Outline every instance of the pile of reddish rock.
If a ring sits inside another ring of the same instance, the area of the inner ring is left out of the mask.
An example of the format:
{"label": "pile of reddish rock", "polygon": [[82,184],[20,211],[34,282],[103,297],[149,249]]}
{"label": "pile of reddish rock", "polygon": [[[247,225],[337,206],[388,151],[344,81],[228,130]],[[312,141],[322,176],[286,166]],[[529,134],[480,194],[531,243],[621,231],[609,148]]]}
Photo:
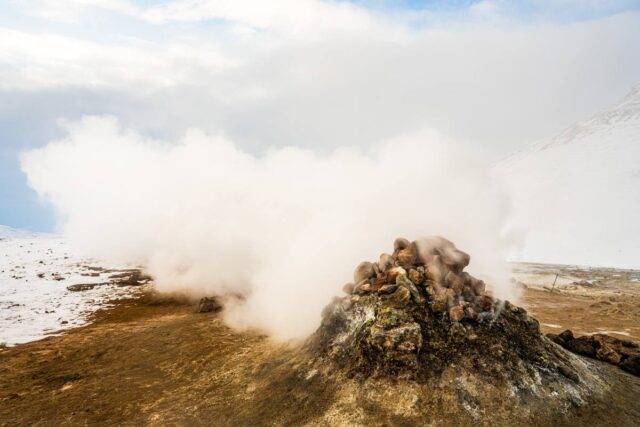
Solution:
{"label": "pile of reddish rock", "polygon": [[470,256],[456,248],[452,242],[441,237],[433,237],[411,242],[401,237],[395,240],[393,254],[382,253],[378,262],[361,262],[354,271],[354,281],[345,285],[342,290],[350,295],[350,303],[355,303],[365,296],[372,294],[376,294],[389,299],[396,305],[402,306],[412,300],[416,303],[426,305],[435,313],[446,313],[451,321],[459,322],[465,320],[480,322],[493,319],[495,315],[495,300],[485,289],[485,283],[463,271],[470,261]]}
{"label": "pile of reddish rock", "polygon": [[566,330],[558,335],[552,334],[547,334],[548,338],[567,349],[575,353],[607,362],[618,366],[624,370],[640,377],[640,346],[633,342],[626,340],[622,340],[608,335],[602,334],[585,335],[577,337],[574,336],[571,330]]}
{"label": "pile of reddish rock", "polygon": [[307,346],[320,362],[330,361],[351,375],[403,377],[417,379],[432,378],[452,366],[464,367],[494,378],[499,375],[513,379],[523,377],[523,369],[542,375],[560,377],[574,381],[577,377],[575,370],[564,361],[561,349],[541,335],[538,321],[520,307],[494,298],[486,291],[484,282],[463,271],[470,261],[470,256],[456,248],[452,242],[441,237],[430,237],[412,242],[402,238],[395,240],[393,254],[382,253],[377,262],[362,262],[355,269],[353,282],[345,285],[343,290],[349,295],[335,298],[323,311],[321,325],[307,342]]}

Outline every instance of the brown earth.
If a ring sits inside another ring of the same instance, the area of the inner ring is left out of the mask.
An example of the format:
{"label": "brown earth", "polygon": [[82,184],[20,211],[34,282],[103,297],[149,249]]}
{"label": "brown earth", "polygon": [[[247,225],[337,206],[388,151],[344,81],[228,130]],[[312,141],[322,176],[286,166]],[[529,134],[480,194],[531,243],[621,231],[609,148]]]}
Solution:
{"label": "brown earth", "polygon": [[[516,264],[514,276],[517,282],[525,288],[519,303],[541,322],[541,329],[546,333],[557,333],[570,328],[577,335],[600,333],[611,335],[623,339],[640,342],[640,272],[636,270],[625,270],[540,264]],[[557,286],[552,286],[554,279]]]}
{"label": "brown earth", "polygon": [[[360,384],[354,379],[321,375],[307,369],[299,359],[296,346],[273,343],[257,331],[238,332],[226,327],[217,313],[195,313],[196,305],[174,299],[163,300],[147,295],[140,298],[115,302],[113,308],[98,312],[91,324],[54,337],[10,348],[0,348],[0,426],[74,425],[213,425],[217,426],[310,425],[508,425],[508,414],[485,412],[454,418],[459,402],[449,400],[450,393],[430,392],[418,385],[376,386],[375,382]],[[638,339],[638,318],[627,310],[612,310],[599,299],[610,295],[589,298],[566,291],[554,292],[531,288],[524,291],[523,303],[549,333],[558,330],[544,325],[560,325],[581,333],[601,328],[628,331],[627,339]],[[581,359],[595,372],[607,379],[602,386],[606,399],[590,402],[582,408],[569,408],[552,423],[531,419],[523,423],[529,425],[640,425],[640,379],[599,361]],[[424,408],[422,418],[405,416],[416,407]],[[621,298],[619,303],[637,305],[638,301]],[[456,377],[448,381],[455,385]]]}

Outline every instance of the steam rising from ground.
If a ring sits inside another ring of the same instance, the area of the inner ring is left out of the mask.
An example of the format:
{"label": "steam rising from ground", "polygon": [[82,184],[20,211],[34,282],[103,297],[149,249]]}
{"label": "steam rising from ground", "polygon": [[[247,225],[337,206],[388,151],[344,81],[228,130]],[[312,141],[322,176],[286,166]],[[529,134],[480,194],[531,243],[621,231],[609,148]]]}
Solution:
{"label": "steam rising from ground", "polygon": [[236,326],[262,327],[279,338],[300,337],[312,331],[319,322],[321,309],[352,276],[353,268],[362,260],[376,260],[381,251],[391,251],[394,237],[403,236],[412,239],[437,233],[450,239],[462,250],[471,254],[470,272],[487,280],[499,296],[514,297],[504,278],[504,254],[510,249],[500,234],[506,214],[504,197],[492,182],[485,165],[432,131],[411,135],[383,143],[366,153],[345,147],[324,156],[296,148],[275,148],[258,157],[242,151],[222,136],[209,136],[192,129],[176,144],[147,139],[131,130],[122,130],[114,117],[87,117],[77,123],[67,124],[68,135],[65,139],[23,154],[22,166],[33,189],[53,203],[61,216],[61,225],[72,243],[86,255],[118,261],[141,262],[155,278],[160,291],[187,290],[198,295],[247,295],[244,301],[229,305],[226,319]]}

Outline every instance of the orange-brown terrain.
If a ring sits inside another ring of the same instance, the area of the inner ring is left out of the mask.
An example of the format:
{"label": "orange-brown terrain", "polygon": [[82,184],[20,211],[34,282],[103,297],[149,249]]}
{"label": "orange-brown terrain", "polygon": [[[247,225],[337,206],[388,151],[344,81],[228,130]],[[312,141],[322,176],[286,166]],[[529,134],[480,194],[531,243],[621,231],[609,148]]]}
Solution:
{"label": "orange-brown terrain", "polygon": [[[113,307],[97,312],[89,325],[38,341],[0,350],[0,426],[41,425],[214,425],[218,426],[301,425],[470,425],[509,425],[509,414],[496,402],[495,410],[459,416],[461,399],[452,398],[456,379],[443,377],[436,385],[411,384],[366,382],[338,375],[332,377],[309,370],[295,343],[278,344],[256,331],[238,332],[227,327],[218,313],[196,313],[196,304],[177,298],[161,298],[148,293],[136,298],[115,302]],[[549,271],[540,272],[539,268],[532,272],[516,271],[516,280],[524,286],[521,304],[539,320],[544,331],[557,333],[564,328],[571,328],[578,334],[602,331],[636,341],[640,340],[639,283],[603,272],[597,274],[609,277],[591,285],[557,284],[553,292],[546,290]],[[597,399],[580,409],[568,408],[554,420],[517,418],[519,423],[533,425],[636,425],[640,418],[640,379],[600,361],[581,358],[588,367],[608,380],[602,382],[604,399]],[[537,284],[527,280],[528,275],[539,279]],[[547,266],[552,271],[560,267]]]}

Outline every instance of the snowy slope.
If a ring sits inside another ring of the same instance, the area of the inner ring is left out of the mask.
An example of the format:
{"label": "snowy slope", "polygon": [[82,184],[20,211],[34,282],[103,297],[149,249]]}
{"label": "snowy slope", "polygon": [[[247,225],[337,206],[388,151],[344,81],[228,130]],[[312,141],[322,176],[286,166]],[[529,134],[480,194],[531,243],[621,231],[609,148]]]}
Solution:
{"label": "snowy slope", "polygon": [[140,289],[106,285],[82,292],[72,292],[66,289],[69,285],[76,284],[109,282],[108,276],[114,272],[95,270],[96,261],[81,259],[73,255],[65,240],[59,236],[24,232],[2,226],[0,230],[0,344],[11,345],[36,340],[72,327],[86,323],[87,316],[110,300],[130,295]]}
{"label": "snowy slope", "polygon": [[496,166],[497,175],[506,181],[514,196],[514,216],[512,230],[525,235],[524,246],[518,260],[639,268],[640,261],[640,84],[618,104],[564,130],[555,136],[504,160]]}
{"label": "snowy slope", "polygon": [[0,239],[12,237],[24,236],[30,234],[30,233],[25,231],[12,228],[7,226],[1,225],[0,226]]}

